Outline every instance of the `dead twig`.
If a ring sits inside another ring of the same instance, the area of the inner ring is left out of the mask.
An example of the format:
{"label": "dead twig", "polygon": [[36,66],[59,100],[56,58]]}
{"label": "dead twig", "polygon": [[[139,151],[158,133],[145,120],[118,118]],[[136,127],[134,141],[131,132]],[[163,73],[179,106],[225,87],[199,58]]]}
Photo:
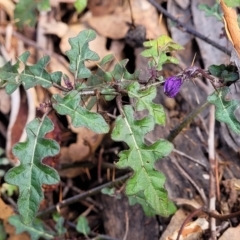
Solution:
{"label": "dead twig", "polygon": [[207,203],[207,199],[205,195],[204,190],[197,185],[196,183],[188,174],[179,164],[177,161],[173,161],[171,158],[171,160],[175,165],[184,177],[185,177],[189,180],[199,193],[205,205]]}
{"label": "dead twig", "polygon": [[123,239],[123,240],[127,240],[127,238],[129,230],[129,220],[128,213],[126,210],[125,214],[126,228],[125,233]]}
{"label": "dead twig", "polygon": [[[209,128],[208,147],[209,156],[210,168],[209,193],[209,203],[208,208],[209,212],[215,211],[216,209],[216,164],[215,151],[214,140],[215,120],[215,109],[214,105],[210,105]],[[216,240],[216,219],[212,217],[210,219],[210,228],[211,236],[212,240]]]}
{"label": "dead twig", "polygon": [[102,183],[103,180],[101,174],[102,167],[103,157],[104,149],[102,146],[99,152],[97,168],[98,179],[98,183]]}
{"label": "dead twig", "polygon": [[49,214],[57,210],[57,209],[59,210],[64,207],[79,201],[79,200],[84,199],[92,195],[94,195],[98,193],[104,188],[113,186],[120,182],[122,182],[129,178],[132,174],[133,173],[129,173],[125,175],[118,178],[113,181],[103,184],[97,187],[85,192],[74,196],[65,200],[64,200],[56,205],[51,206],[48,208],[42,211],[37,214],[37,217],[41,217],[45,215]]}
{"label": "dead twig", "polygon": [[188,222],[188,221],[204,209],[203,208],[202,206],[201,208],[197,209],[193,212],[187,216],[187,217],[182,224],[178,232],[177,239],[175,240],[179,240],[182,232],[184,228],[184,227]]}
{"label": "dead twig", "polygon": [[173,151],[171,151],[182,156],[200,165],[206,169],[207,169],[207,166],[199,160],[192,157],[188,155],[183,152],[180,151],[176,149],[173,149]]}
{"label": "dead twig", "polygon": [[205,212],[211,217],[219,220],[223,220],[222,221],[237,217],[239,217],[240,215],[240,211],[239,211],[229,214],[222,215],[220,214],[216,211],[209,212],[205,211],[203,212]]}

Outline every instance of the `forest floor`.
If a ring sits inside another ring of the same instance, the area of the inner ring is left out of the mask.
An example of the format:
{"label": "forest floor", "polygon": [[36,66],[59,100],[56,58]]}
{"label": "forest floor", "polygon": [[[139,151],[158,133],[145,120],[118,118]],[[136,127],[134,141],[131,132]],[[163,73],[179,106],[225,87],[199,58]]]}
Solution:
{"label": "forest floor", "polygon": [[[209,104],[173,139],[174,149],[169,156],[157,162],[156,168],[166,176],[166,187],[169,197],[176,205],[178,209],[175,214],[167,218],[159,216],[147,218],[139,205],[130,206],[124,192],[124,181],[129,175],[129,170],[118,170],[113,163],[118,162],[118,154],[120,150],[126,149],[126,145],[112,141],[109,134],[99,135],[85,128],[72,128],[67,118],[52,113],[51,118],[55,125],[55,130],[48,136],[58,140],[61,148],[60,154],[53,158],[44,159],[44,163],[54,167],[62,177],[58,186],[43,186],[45,199],[41,204],[38,217],[43,220],[43,229],[60,233],[57,239],[166,240],[185,240],[203,239],[238,240],[240,235],[240,214],[231,215],[239,210],[240,168],[239,153],[240,137],[229,129],[227,125],[215,121],[215,108]],[[29,61],[32,65],[45,55],[50,55],[51,61],[48,66],[49,71],[61,71],[69,76],[72,82],[73,76],[68,67],[68,61],[65,53],[70,47],[68,39],[76,36],[80,31],[90,28],[97,32],[97,38],[89,45],[102,58],[112,52],[117,62],[127,58],[129,62],[127,66],[128,71],[132,73],[137,70],[145,71],[148,63],[140,54],[143,50],[142,42],[136,42],[144,36],[148,39],[155,39],[161,35],[169,36],[175,41],[185,48],[173,54],[179,61],[179,65],[169,64],[165,65],[162,72],[164,78],[175,75],[193,64],[205,70],[211,65],[229,64],[232,46],[226,35],[223,22],[218,14],[207,16],[206,11],[200,10],[199,5],[205,3],[212,7],[216,1],[190,0],[165,0],[131,0],[127,1],[115,0],[89,0],[87,8],[78,14],[74,6],[74,0],[51,1],[51,11],[32,12],[36,19],[36,24],[18,29],[14,23],[15,0],[0,1],[0,66],[27,51],[31,53]],[[11,195],[6,188],[3,176],[8,169],[17,162],[11,151],[13,145],[22,138],[26,123],[34,116],[41,116],[40,104],[50,101],[51,95],[57,92],[53,87],[47,90],[38,86],[27,92],[22,88],[15,94],[7,95],[4,89],[0,89],[0,147],[3,151],[0,163],[1,194],[0,205],[0,218],[0,230],[6,233],[7,239],[32,239],[27,232],[16,232],[14,227],[6,223],[7,219],[16,211],[17,191],[13,190]],[[152,143],[158,139],[169,137],[169,133],[193,111],[197,109],[206,101],[207,97],[214,89],[208,80],[199,77],[193,81],[185,81],[176,98],[168,98],[163,91],[163,86],[159,86],[155,102],[164,106],[167,118],[166,126],[158,126],[146,136],[146,142]],[[106,103],[100,99],[96,107],[96,111],[107,111],[113,115],[116,111],[116,102]],[[86,217],[90,231],[86,237],[76,229],[78,216]],[[69,203],[57,210],[64,221],[60,224],[59,216],[54,219],[52,215],[58,203],[70,199]],[[239,99],[239,86],[237,82],[231,89],[232,97]],[[112,194],[104,194],[100,191],[105,187],[113,187]],[[96,62],[86,62],[87,67],[95,70]],[[211,216],[206,210],[217,210],[216,216]],[[29,17],[30,13],[26,11],[21,16]],[[228,217],[222,218],[217,214],[223,214]],[[114,126],[114,117],[110,122]],[[57,218],[60,225],[56,227]],[[138,29],[134,34],[130,31]],[[71,202],[74,196],[77,200]]]}

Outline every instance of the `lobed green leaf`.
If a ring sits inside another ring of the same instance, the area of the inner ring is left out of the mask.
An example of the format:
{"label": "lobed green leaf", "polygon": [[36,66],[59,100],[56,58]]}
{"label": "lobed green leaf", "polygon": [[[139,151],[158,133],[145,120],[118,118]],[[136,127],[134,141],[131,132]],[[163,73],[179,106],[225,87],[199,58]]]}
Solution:
{"label": "lobed green leaf", "polygon": [[176,64],[179,63],[177,59],[171,56],[168,56],[167,53],[168,53],[175,50],[182,50],[183,48],[182,46],[174,42],[170,37],[163,35],[157,39],[144,42],[144,46],[148,49],[146,49],[140,54],[143,56],[147,58],[152,58],[149,62],[150,67],[155,67],[158,71],[162,70],[162,68],[163,64],[168,63],[172,63]]}
{"label": "lobed green leaf", "polygon": [[174,42],[173,41],[169,36],[163,35],[158,38],[157,39],[144,42],[144,47],[148,48],[144,50],[141,54],[142,56],[147,57],[156,57],[158,56],[160,51],[164,51],[166,53],[175,50],[182,50],[183,48],[182,46]]}
{"label": "lobed green leaf", "polygon": [[[175,206],[168,198],[166,190],[164,189],[165,177],[163,174],[154,169],[154,164],[157,160],[166,156],[171,152],[173,148],[172,144],[165,140],[161,139],[149,146],[144,143],[144,135],[154,129],[154,120],[152,116],[148,116],[140,120],[134,120],[133,114],[134,114],[132,107],[127,105],[123,107],[124,112],[124,116],[120,116],[117,118],[115,126],[112,133],[112,139],[116,141],[123,141],[127,143],[130,149],[120,152],[120,158],[117,164],[118,168],[125,168],[129,167],[133,169],[134,173],[132,177],[127,181],[126,190],[126,194],[130,196],[138,196],[143,194],[142,199],[145,199],[145,202],[144,207],[152,210],[154,209],[155,213],[164,216],[168,216],[175,211]],[[141,204],[143,200],[138,202]]]}
{"label": "lobed green leaf", "polygon": [[155,209],[152,208],[146,201],[144,195],[144,191],[141,191],[134,195],[130,196],[128,196],[129,203],[131,206],[137,204],[137,203],[141,205],[145,214],[150,217],[155,215],[156,213]]}
{"label": "lobed green leaf", "polygon": [[96,34],[95,31],[91,30],[82,30],[76,37],[68,39],[71,46],[71,49],[68,51],[66,53],[70,61],[70,69],[75,75],[75,79],[87,78],[91,76],[91,71],[87,68],[85,67],[84,62],[88,60],[95,61],[99,60],[99,58],[98,54],[94,52],[89,49],[89,42],[96,38]]}
{"label": "lobed green leaf", "polygon": [[140,90],[140,86],[138,82],[133,82],[128,88],[128,93],[129,97],[136,99],[136,110],[139,111],[146,109],[148,110],[150,115],[153,116],[154,120],[156,124],[164,125],[165,123],[166,118],[164,110],[162,106],[158,104],[152,103],[156,96],[157,92],[157,91],[155,86],[152,86],[144,90]]}
{"label": "lobed green leaf", "polygon": [[[30,54],[29,52],[25,52],[19,57],[17,62],[13,66],[11,62],[6,63],[3,67],[0,68],[0,85],[5,85],[6,92],[9,94],[13,93],[19,86],[23,83],[24,88],[27,89],[40,85],[45,88],[50,88],[54,83],[60,86],[62,77],[62,72],[58,71],[59,72],[48,73],[45,69],[50,60],[50,56],[46,56],[42,58],[34,65],[27,65],[26,63]],[[24,63],[25,67],[22,72],[18,72],[20,67],[20,63]]]}
{"label": "lobed green leaf", "polygon": [[90,232],[90,228],[87,220],[86,217],[82,216],[80,216],[77,221],[77,223],[76,230],[81,233],[85,235],[88,235]]}
{"label": "lobed green leaf", "polygon": [[239,102],[235,100],[226,100],[227,94],[231,92],[230,91],[228,87],[223,87],[219,92],[215,92],[209,96],[207,100],[212,104],[216,105],[216,109],[215,116],[218,121],[226,123],[235,133],[240,134],[240,123],[238,119],[236,118],[235,114],[236,112],[239,108]]}
{"label": "lobed green leaf", "polygon": [[26,142],[17,143],[13,148],[13,153],[20,161],[20,165],[11,169],[6,173],[5,177],[5,181],[10,184],[18,186],[19,190],[18,207],[19,212],[25,224],[30,224],[33,220],[38,210],[40,202],[43,198],[42,185],[45,184],[57,184],[59,181],[59,176],[56,170],[46,165],[42,164],[42,159],[49,156],[53,156],[59,153],[59,146],[56,141],[44,138],[45,134],[53,130],[53,124],[49,118],[45,117],[43,120],[35,119],[28,124],[26,128],[27,136],[28,136]]}
{"label": "lobed green leaf", "polygon": [[71,117],[73,126],[76,127],[86,127],[97,133],[106,133],[109,131],[109,127],[105,120],[104,119],[100,114],[88,111],[87,109],[81,106],[80,105],[80,96],[78,92],[79,91],[73,90],[67,94],[63,97],[57,94],[52,96],[53,100],[53,107],[59,114],[64,115],[68,115]]}
{"label": "lobed green leaf", "polygon": [[54,82],[58,84],[62,83],[61,82],[62,73],[60,72],[51,73],[51,74],[46,71],[45,69],[50,60],[50,56],[44,56],[44,57],[40,59],[37,63],[31,66],[27,65],[26,65],[24,70],[20,73],[20,80],[23,84],[25,89],[27,89],[37,86],[35,85],[40,85],[45,88],[50,88]]}
{"label": "lobed green leaf", "polygon": [[239,79],[239,75],[237,67],[233,65],[226,65],[222,64],[220,65],[211,65],[208,67],[208,71],[213,75],[217,77],[223,81],[223,83],[224,83],[229,86],[231,84],[235,82]]}
{"label": "lobed green leaf", "polygon": [[5,86],[5,89],[8,94],[10,94],[12,93],[20,86],[21,82],[19,79],[19,74],[18,70],[20,66],[20,62],[22,62],[25,64],[30,54],[29,52],[25,52],[19,57],[17,62],[14,64],[11,63],[11,61],[7,62],[4,66],[0,68],[0,86]]}
{"label": "lobed green leaf", "polygon": [[97,71],[93,74],[87,79],[87,83],[85,83],[89,86],[96,86],[100,85],[104,83],[108,83],[112,81],[113,79],[113,77],[111,73],[106,71],[105,68],[107,68],[109,64],[113,61],[114,57],[113,54],[109,54],[102,59],[98,65],[98,67]]}
{"label": "lobed green leaf", "polygon": [[113,71],[112,70],[111,74],[113,78],[116,82],[124,82],[124,80],[136,80],[138,76],[138,72],[137,72],[133,74],[129,73],[127,69],[126,70],[126,66],[129,60],[127,59],[123,59],[115,65]]}

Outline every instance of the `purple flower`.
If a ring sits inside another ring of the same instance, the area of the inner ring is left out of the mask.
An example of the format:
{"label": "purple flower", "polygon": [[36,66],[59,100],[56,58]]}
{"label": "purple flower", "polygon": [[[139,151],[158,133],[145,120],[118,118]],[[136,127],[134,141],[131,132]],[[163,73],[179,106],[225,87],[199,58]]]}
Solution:
{"label": "purple flower", "polygon": [[165,95],[166,95],[171,98],[175,97],[179,91],[181,87],[182,83],[183,85],[183,81],[180,77],[174,76],[170,76],[172,77],[167,78],[164,84],[164,91]]}

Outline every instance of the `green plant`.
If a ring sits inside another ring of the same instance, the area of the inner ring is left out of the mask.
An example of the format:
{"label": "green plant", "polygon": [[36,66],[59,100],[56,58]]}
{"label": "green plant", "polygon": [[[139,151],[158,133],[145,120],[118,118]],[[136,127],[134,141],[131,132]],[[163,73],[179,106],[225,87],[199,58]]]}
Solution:
{"label": "green plant", "polygon": [[[147,49],[143,51],[142,55],[149,59],[148,66],[150,77],[143,86],[138,79],[138,73],[130,74],[126,68],[127,60],[123,60],[117,63],[111,72],[107,72],[105,68],[113,59],[113,55],[108,55],[101,60],[96,71],[92,73],[85,65],[85,61],[99,61],[99,55],[89,49],[89,43],[97,36],[93,30],[86,30],[79,33],[76,37],[69,40],[72,49],[66,53],[70,61],[69,67],[74,76],[75,81],[72,85],[67,76],[59,72],[50,73],[45,69],[50,60],[49,56],[42,57],[36,64],[31,66],[27,64],[28,52],[21,55],[15,65],[8,61],[0,70],[0,84],[5,87],[7,93],[11,94],[22,84],[26,90],[40,84],[43,88],[55,87],[61,90],[62,94],[53,94],[51,101],[46,106],[55,110],[58,114],[70,116],[74,127],[86,127],[98,133],[109,133],[109,127],[102,115],[91,111],[92,106],[97,102],[97,96],[102,96],[107,101],[115,99],[119,112],[112,134],[112,139],[116,141],[123,141],[128,145],[128,149],[120,152],[117,167],[122,168],[132,168],[133,174],[126,184],[126,194],[132,204],[140,203],[147,215],[159,214],[165,217],[175,212],[175,206],[170,200],[164,187],[165,176],[154,168],[154,162],[168,155],[174,147],[168,140],[160,139],[150,145],[146,144],[144,140],[145,135],[154,129],[155,124],[165,125],[165,114],[162,106],[152,102],[156,96],[156,86],[164,82],[160,72],[164,63],[178,63],[176,58],[168,55],[170,51],[182,49],[180,45],[176,44],[168,36],[162,36],[155,40],[145,42],[144,45]],[[56,141],[45,138],[46,133],[53,131],[54,125],[48,117],[49,109],[41,119],[37,118],[29,123],[26,128],[28,138],[25,142],[17,143],[13,148],[13,153],[20,161],[20,165],[9,170],[4,177],[8,183],[19,187],[18,209],[24,224],[31,224],[37,213],[40,202],[43,198],[42,184],[56,184],[60,180],[57,171],[50,167],[42,164],[41,159],[58,154],[60,147]],[[166,80],[164,90],[170,97],[179,91],[181,84],[174,85],[175,78],[182,82],[187,78],[191,79],[201,74],[208,78],[216,88],[216,92],[209,97],[208,101],[217,107],[216,115],[219,121],[225,121],[235,132],[239,133],[240,125],[234,114],[239,105],[237,101],[225,101],[229,86],[237,80],[239,76],[235,68],[220,65],[211,67],[208,73],[196,67],[190,67],[184,70],[175,77]],[[134,116],[134,112],[148,110],[148,116],[137,120]],[[129,104],[123,105],[122,96],[127,96],[136,102],[133,106]],[[85,100],[92,97],[91,103],[84,107]],[[213,81],[212,75],[218,76],[218,81]],[[20,63],[24,64],[24,70],[19,69]],[[178,132],[182,129],[184,125],[179,125]],[[224,119],[219,112],[225,112]],[[61,85],[61,80],[65,81],[65,86]]]}
{"label": "green plant", "polygon": [[[82,32],[76,37],[70,39],[71,49],[66,53],[70,61],[70,69],[76,78],[73,86],[61,72],[48,73],[45,68],[50,59],[47,55],[39,60],[37,64],[31,66],[26,63],[30,53],[27,52],[20,56],[16,64],[6,63],[0,70],[1,84],[10,95],[15,90],[22,84],[26,90],[40,84],[43,88],[56,87],[62,90],[62,94],[53,94],[51,102],[51,106],[58,114],[71,116],[73,127],[86,127],[98,133],[107,133],[110,129],[104,118],[98,113],[92,112],[83,106],[83,99],[90,96],[102,95],[108,101],[116,98],[120,113],[112,133],[112,138],[117,141],[124,141],[128,144],[129,149],[121,152],[118,167],[124,168],[129,167],[135,172],[127,183],[126,190],[127,195],[136,197],[140,204],[145,204],[144,208],[148,213],[153,212],[166,216],[172,214],[175,210],[173,203],[168,199],[166,190],[164,188],[165,176],[154,169],[154,162],[159,159],[168,155],[173,148],[172,144],[165,140],[160,140],[149,146],[144,143],[144,136],[153,129],[155,124],[164,124],[165,118],[163,107],[152,102],[156,95],[156,87],[150,83],[143,88],[138,82],[138,73],[130,74],[125,67],[128,60],[123,60],[117,63],[112,72],[105,71],[105,66],[114,59],[112,55],[105,56],[99,64],[97,71],[93,72],[86,68],[84,62],[100,60],[98,55],[89,49],[88,43],[95,38],[95,31],[87,30]],[[45,134],[53,130],[53,124],[46,113],[41,119],[36,119],[29,123],[26,129],[28,138],[26,142],[16,144],[13,148],[13,153],[21,162],[20,166],[12,168],[5,176],[5,180],[9,183],[19,187],[18,209],[24,223],[30,224],[35,216],[43,196],[41,188],[43,184],[56,184],[59,180],[59,176],[55,170],[41,163],[43,158],[56,155],[59,151],[59,145],[54,140],[46,139]],[[143,55],[150,58],[149,69],[161,70],[164,63],[169,62],[176,62],[175,58],[167,56],[167,53],[175,49],[182,49],[168,37],[162,35],[159,39],[145,43],[150,48],[144,51]],[[134,110],[139,111],[147,109],[151,115],[140,120],[134,120]],[[136,106],[127,105],[122,106],[121,97],[126,95],[136,100]],[[21,62],[25,65],[24,69],[18,73],[18,69]],[[66,86],[61,86],[61,79],[65,80]],[[82,79],[87,79],[83,84]],[[91,99],[96,102],[97,98]]]}
{"label": "green plant", "polygon": [[87,217],[81,216],[80,216],[77,221],[76,230],[81,233],[85,235],[85,236],[89,234],[90,232],[90,228],[88,224],[88,222],[86,218]]}

